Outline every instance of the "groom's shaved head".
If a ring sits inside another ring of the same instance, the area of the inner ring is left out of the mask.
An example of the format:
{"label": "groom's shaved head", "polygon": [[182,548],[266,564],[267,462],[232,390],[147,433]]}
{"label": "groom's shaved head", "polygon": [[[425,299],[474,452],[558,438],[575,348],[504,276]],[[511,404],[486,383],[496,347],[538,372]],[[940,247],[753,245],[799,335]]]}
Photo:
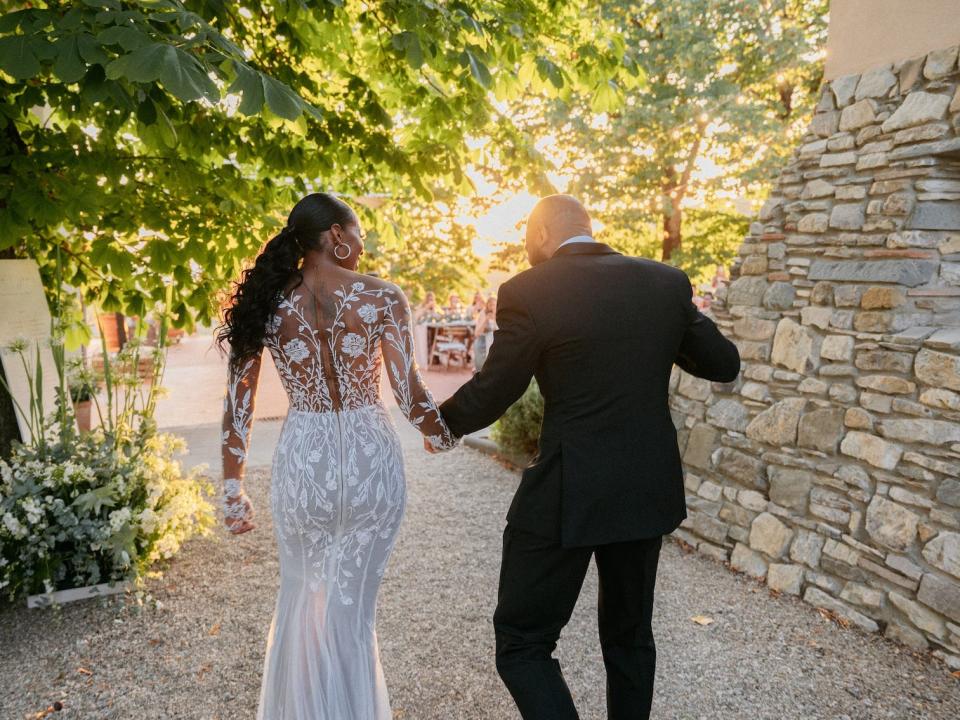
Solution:
{"label": "groom's shaved head", "polygon": [[535,265],[550,258],[556,250],[565,240],[578,235],[592,235],[592,231],[590,217],[583,205],[574,197],[564,194],[556,194],[545,197],[538,201],[531,212],[527,222],[525,243],[531,265]]}

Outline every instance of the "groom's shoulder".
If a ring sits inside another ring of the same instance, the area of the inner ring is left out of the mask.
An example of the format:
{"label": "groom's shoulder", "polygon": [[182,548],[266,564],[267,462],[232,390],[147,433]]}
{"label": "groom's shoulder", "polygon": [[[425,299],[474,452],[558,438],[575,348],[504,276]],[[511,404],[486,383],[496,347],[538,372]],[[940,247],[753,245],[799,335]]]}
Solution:
{"label": "groom's shoulder", "polygon": [[503,299],[505,295],[509,297],[518,296],[524,296],[526,292],[535,288],[542,284],[545,278],[549,277],[550,271],[549,261],[526,269],[518,273],[502,283],[498,291],[498,297]]}
{"label": "groom's shoulder", "polygon": [[[666,286],[674,287],[678,285],[684,287],[690,284],[689,277],[682,269],[653,259],[617,253],[603,256],[605,262],[632,271],[639,282],[652,282],[661,287]],[[552,287],[556,278],[555,273],[568,272],[570,267],[547,261],[520,272],[502,284],[500,291],[501,296],[505,289],[508,295],[525,295],[529,291],[535,291],[544,286]]]}
{"label": "groom's shoulder", "polygon": [[636,268],[638,273],[641,273],[647,277],[670,283],[678,283],[682,285],[690,283],[689,276],[680,268],[654,259],[636,256],[622,255],[623,261],[631,264]]}

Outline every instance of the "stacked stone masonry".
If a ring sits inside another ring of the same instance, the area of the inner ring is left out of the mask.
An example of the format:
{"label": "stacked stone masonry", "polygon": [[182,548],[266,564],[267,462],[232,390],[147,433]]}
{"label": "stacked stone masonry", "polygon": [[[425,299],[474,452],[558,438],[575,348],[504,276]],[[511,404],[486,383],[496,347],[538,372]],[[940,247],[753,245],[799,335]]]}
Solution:
{"label": "stacked stone masonry", "polygon": [[783,171],[739,252],[728,287],[711,309],[716,322],[740,348],[744,367],[736,383],[709,383],[676,370],[672,379],[672,408],[685,463],[689,516],[676,534],[702,552],[766,581],[771,589],[797,596],[856,625],[920,649],[929,649],[955,669],[960,667],[960,72],[957,47],[827,83],[800,149]]}

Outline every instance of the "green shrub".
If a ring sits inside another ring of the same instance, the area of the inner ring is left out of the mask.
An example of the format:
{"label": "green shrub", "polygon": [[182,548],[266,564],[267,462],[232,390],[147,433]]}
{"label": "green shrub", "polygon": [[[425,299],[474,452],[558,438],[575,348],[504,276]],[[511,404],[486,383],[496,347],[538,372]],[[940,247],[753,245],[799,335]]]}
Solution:
{"label": "green shrub", "polygon": [[100,428],[49,443],[44,448],[16,443],[10,460],[0,460],[0,595],[12,600],[25,595],[141,577],[156,561],[170,559],[190,536],[207,534],[214,523],[213,508],[206,498],[213,489],[196,468],[185,473],[174,456],[186,448],[182,439],[169,434],[156,433],[146,424],[130,440],[122,440]]}
{"label": "green shrub", "polygon": [[543,416],[544,401],[536,381],[532,380],[528,388],[517,402],[513,404],[499,420],[492,427],[492,437],[504,454],[531,457],[538,451],[538,442]]}

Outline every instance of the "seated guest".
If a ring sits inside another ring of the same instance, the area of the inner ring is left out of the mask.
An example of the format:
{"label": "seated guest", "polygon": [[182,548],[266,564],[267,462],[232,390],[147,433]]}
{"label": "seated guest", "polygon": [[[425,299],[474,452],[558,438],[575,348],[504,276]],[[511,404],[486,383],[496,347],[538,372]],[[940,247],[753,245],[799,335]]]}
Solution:
{"label": "seated guest", "polygon": [[448,317],[456,318],[461,316],[464,312],[464,308],[458,294],[452,292],[449,296],[447,305],[444,309],[445,313]]}
{"label": "seated guest", "polygon": [[415,314],[415,319],[417,323],[426,322],[437,317],[439,314],[436,302],[435,293],[429,290],[425,295],[423,301],[416,307]]}
{"label": "seated guest", "polygon": [[480,370],[486,358],[489,348],[493,341],[494,332],[497,328],[496,319],[496,297],[492,294],[486,301],[483,309],[478,315],[474,333],[473,353],[474,357],[474,366],[476,371]]}

